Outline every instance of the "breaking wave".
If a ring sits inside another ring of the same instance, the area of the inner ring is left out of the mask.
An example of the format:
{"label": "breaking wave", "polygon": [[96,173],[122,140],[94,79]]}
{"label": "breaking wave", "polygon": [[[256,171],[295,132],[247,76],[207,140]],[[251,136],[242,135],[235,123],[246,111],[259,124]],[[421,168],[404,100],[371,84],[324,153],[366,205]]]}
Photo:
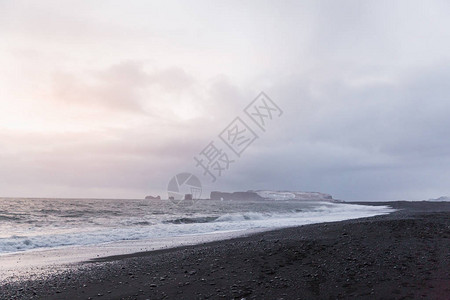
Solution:
{"label": "breaking wave", "polygon": [[151,221],[139,218],[124,219],[118,220],[105,226],[104,222],[96,227],[91,224],[83,227],[79,224],[73,227],[65,222],[64,226],[48,229],[39,229],[29,232],[25,230],[19,234],[14,234],[0,238],[0,253],[9,253],[28,250],[69,246],[94,245],[119,241],[167,238],[178,236],[187,236],[195,234],[209,234],[226,231],[242,231],[258,229],[265,230],[303,225],[315,223],[327,222],[366,217],[390,213],[394,210],[386,206],[373,206],[327,203],[317,203],[317,205],[302,209],[293,209],[287,212],[248,211],[244,212],[225,212],[221,214],[214,214],[195,216],[185,216],[177,218],[169,218],[172,213],[160,214],[160,219]]}

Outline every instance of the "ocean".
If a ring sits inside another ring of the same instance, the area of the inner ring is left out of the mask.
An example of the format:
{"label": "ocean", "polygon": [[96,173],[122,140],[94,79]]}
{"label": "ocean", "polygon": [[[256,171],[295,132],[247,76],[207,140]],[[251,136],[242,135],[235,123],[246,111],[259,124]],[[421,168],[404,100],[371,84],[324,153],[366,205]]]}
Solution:
{"label": "ocean", "polygon": [[51,249],[77,246],[112,245],[117,242],[130,241],[149,241],[177,239],[183,241],[193,236],[212,235],[229,232],[246,234],[244,233],[257,230],[267,230],[316,223],[366,217],[390,213],[394,210],[386,206],[370,206],[322,201],[274,200],[248,201],[226,201],[200,200],[193,205],[176,205],[167,200],[115,199],[62,199],[0,198],[0,255],[4,255],[42,249]]}

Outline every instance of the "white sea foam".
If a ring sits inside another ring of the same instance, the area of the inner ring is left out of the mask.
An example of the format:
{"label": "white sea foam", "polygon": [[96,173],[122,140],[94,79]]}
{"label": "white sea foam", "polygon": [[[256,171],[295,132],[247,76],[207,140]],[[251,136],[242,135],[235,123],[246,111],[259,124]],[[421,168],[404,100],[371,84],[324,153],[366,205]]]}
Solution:
{"label": "white sea foam", "polygon": [[[4,237],[0,239],[0,253],[9,253],[28,250],[72,246],[98,245],[104,243],[131,240],[142,240],[163,239],[193,235],[212,234],[218,232],[224,232],[258,230],[264,230],[302,225],[314,223],[336,221],[373,216],[393,212],[391,208],[384,206],[371,206],[324,202],[316,202],[304,204],[288,203],[285,208],[276,210],[268,203],[239,204],[231,203],[234,208],[218,210],[215,205],[207,209],[203,208],[201,212],[175,213],[168,208],[165,214],[157,213],[158,217],[147,214],[138,217],[127,214],[121,218],[116,212],[110,214],[103,211],[97,219],[94,214],[87,219],[79,213],[72,222],[47,224],[53,226],[40,231],[30,226],[29,231],[22,228],[19,233],[8,235],[3,232]],[[255,212],[248,209],[256,208]]]}

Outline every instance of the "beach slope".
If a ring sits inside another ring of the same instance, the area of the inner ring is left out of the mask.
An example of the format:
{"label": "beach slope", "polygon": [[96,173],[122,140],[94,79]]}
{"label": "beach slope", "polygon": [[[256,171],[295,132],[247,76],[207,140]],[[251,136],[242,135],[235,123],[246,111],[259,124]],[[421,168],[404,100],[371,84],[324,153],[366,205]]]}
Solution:
{"label": "beach slope", "polygon": [[[41,279],[25,280],[2,284],[0,291],[1,299],[208,299],[329,299],[333,298],[378,299],[450,299],[450,203],[412,202],[391,202],[387,204],[400,210],[389,215],[338,222],[309,225],[261,233],[247,237],[186,247],[102,258],[84,263],[82,268],[75,268],[57,276],[45,276]],[[371,203],[378,205],[387,203]]]}

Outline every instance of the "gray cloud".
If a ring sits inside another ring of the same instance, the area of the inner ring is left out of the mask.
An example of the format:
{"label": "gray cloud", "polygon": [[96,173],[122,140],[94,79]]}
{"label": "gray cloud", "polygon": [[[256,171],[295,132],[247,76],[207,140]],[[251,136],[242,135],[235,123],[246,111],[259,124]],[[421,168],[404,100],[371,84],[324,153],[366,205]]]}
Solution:
{"label": "gray cloud", "polygon": [[[81,126],[72,130],[55,132],[13,131],[0,127],[0,137],[4,146],[0,150],[0,189],[11,195],[106,196],[139,197],[149,193],[163,193],[168,179],[179,171],[201,172],[191,158],[200,151],[263,89],[285,112],[248,150],[215,185],[201,177],[207,189],[237,190],[262,188],[324,191],[342,199],[421,199],[450,194],[448,165],[450,158],[449,127],[450,66],[448,4],[444,1],[380,1],[372,2],[350,1],[249,1],[245,2],[231,1],[217,5],[205,0],[186,6],[174,0],[164,4],[105,5],[85,4],[57,9],[47,3],[33,10],[3,4],[1,29],[10,44],[13,62],[27,63],[20,70],[33,79],[33,86],[46,87],[30,97],[71,116],[67,121]],[[44,70],[42,78],[28,70],[33,63]],[[0,73],[9,79],[14,72]],[[54,74],[50,79],[43,75]]]}
{"label": "gray cloud", "polygon": [[[450,173],[445,167],[450,161],[450,141],[445,137],[449,135],[450,121],[448,114],[450,110],[450,89],[446,83],[450,78],[449,69],[443,66],[435,68],[423,68],[407,74],[396,83],[388,83],[356,88],[347,85],[342,81],[320,87],[323,94],[317,97],[308,93],[308,85],[286,86],[273,93],[286,113],[271,129],[272,133],[264,134],[239,163],[236,172],[225,179],[224,186],[246,188],[252,183],[252,188],[302,189],[329,192],[339,198],[352,199],[426,199],[431,196],[450,193],[447,184]],[[301,83],[302,79],[292,81]]]}

